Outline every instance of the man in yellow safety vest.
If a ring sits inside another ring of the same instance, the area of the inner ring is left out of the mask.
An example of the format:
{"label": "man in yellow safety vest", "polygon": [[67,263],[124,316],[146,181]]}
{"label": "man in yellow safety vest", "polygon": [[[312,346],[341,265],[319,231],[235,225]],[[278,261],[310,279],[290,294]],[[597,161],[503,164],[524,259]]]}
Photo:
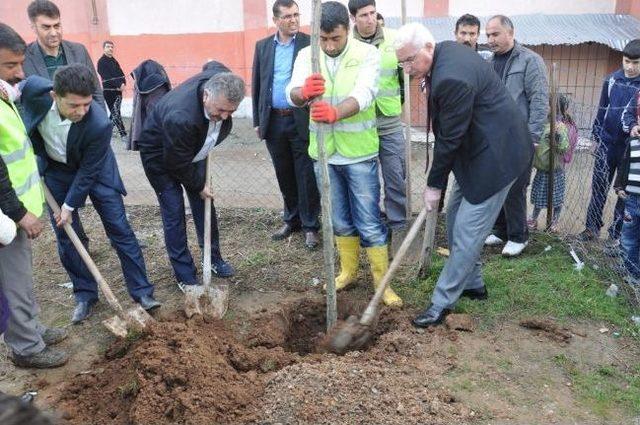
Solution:
{"label": "man in yellow safety vest", "polygon": [[377,22],[376,0],[349,0],[348,6],[353,24],[353,38],[376,47],[380,56],[380,76],[378,82],[378,91],[375,103],[375,109],[377,120],[377,130],[380,143],[379,150],[379,159],[384,185],[384,206],[387,224],[393,238],[397,242],[403,239],[406,220],[407,201],[405,180],[406,176],[405,153],[405,140],[401,118],[402,108],[401,93],[404,73],[399,68],[393,45],[395,38],[395,30],[384,27]]}
{"label": "man in yellow safety vest", "polygon": [[[318,149],[316,137],[317,123],[330,124],[325,126],[324,140],[329,164],[329,177],[331,185],[332,218],[341,267],[341,271],[336,280],[336,288],[341,291],[356,280],[360,245],[366,250],[374,279],[374,285],[378,285],[388,268],[387,230],[381,219],[379,206],[380,190],[378,175],[378,161],[379,141],[376,125],[375,97],[378,91],[378,79],[380,71],[380,56],[374,47],[349,37],[349,15],[346,7],[337,1],[323,2],[320,29],[320,74],[311,74],[310,46],[301,50],[295,62],[291,80],[286,91],[291,104],[300,107],[310,104],[311,113],[309,154],[313,160],[318,160]],[[402,300],[389,288],[384,293],[383,300],[387,305],[397,307],[402,306]],[[316,161],[316,177],[320,178],[319,167]],[[323,100],[315,99],[324,94]]]}
{"label": "man in yellow safety vest", "polygon": [[[59,367],[67,362],[67,353],[50,347],[66,338],[66,330],[59,328],[46,328],[38,320],[38,311],[33,292],[31,240],[39,235],[43,227],[39,219],[43,212],[44,199],[34,153],[23,123],[13,101],[19,92],[12,86],[24,78],[23,66],[26,43],[10,26],[0,23],[0,209],[17,224],[17,235],[13,241],[0,249],[0,289],[6,298],[9,318],[7,330],[4,335],[5,343],[11,348],[13,361],[17,366],[35,368]],[[0,312],[1,317],[7,312]]]}

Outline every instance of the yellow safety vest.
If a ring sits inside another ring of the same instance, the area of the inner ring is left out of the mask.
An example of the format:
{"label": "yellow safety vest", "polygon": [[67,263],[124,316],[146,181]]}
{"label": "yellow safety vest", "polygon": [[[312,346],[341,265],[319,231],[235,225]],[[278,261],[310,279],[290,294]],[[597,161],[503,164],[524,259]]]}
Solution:
{"label": "yellow safety vest", "polygon": [[[376,125],[375,101],[368,108],[360,111],[355,115],[338,121],[330,126],[325,127],[331,130],[324,135],[325,146],[328,158],[336,152],[345,157],[355,158],[378,153],[379,142]],[[322,99],[335,106],[348,98],[356,83],[361,66],[369,53],[371,46],[351,38],[346,46],[346,50],[335,75],[331,75],[326,66],[326,57],[325,53],[320,53],[320,62],[321,72],[325,79],[325,93]],[[310,137],[309,154],[313,159],[318,159],[318,153],[316,136],[317,124],[310,120]],[[310,61],[310,48],[306,47],[300,51],[297,60]]]}
{"label": "yellow safety vest", "polygon": [[398,79],[398,61],[395,53],[394,42],[396,35],[395,31],[383,27],[384,40],[378,47],[381,57],[381,69],[378,87],[379,87],[376,102],[379,110],[386,116],[397,116],[401,114],[402,110],[400,92],[401,88]]}
{"label": "yellow safety vest", "polygon": [[44,196],[40,183],[40,179],[35,156],[32,146],[23,123],[14,104],[0,100],[0,154],[7,167],[10,181],[14,190],[26,209],[37,217],[41,216],[43,212]]}

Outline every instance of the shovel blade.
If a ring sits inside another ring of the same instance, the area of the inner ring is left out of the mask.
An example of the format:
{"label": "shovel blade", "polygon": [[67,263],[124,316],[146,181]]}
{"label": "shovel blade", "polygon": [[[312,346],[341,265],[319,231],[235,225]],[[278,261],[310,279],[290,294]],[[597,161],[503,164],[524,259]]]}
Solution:
{"label": "shovel blade", "polygon": [[204,292],[204,287],[200,285],[189,285],[185,287],[185,299],[184,310],[187,317],[190,318],[197,314],[198,316],[203,314],[200,304],[200,298]]}
{"label": "shovel blade", "polygon": [[115,335],[124,338],[126,337],[128,332],[127,329],[127,325],[126,321],[121,318],[117,316],[114,316],[108,319],[107,319],[102,322],[105,327],[111,332]]}
{"label": "shovel blade", "polygon": [[151,315],[139,305],[133,308],[132,308],[127,311],[127,318],[129,323],[131,327],[138,330],[142,330],[155,321]]}
{"label": "shovel blade", "polygon": [[222,318],[228,309],[229,291],[229,286],[226,284],[218,284],[220,285],[209,286],[200,297],[199,304],[202,308],[203,313],[208,316],[218,319]]}

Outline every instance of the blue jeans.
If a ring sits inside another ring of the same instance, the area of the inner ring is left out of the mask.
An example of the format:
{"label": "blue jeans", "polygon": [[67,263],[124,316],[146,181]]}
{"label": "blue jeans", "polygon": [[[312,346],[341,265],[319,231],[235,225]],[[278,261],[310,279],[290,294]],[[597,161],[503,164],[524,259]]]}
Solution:
{"label": "blue jeans", "polygon": [[[187,239],[185,210],[182,186],[174,180],[160,192],[156,192],[160,207],[166,248],[176,279],[180,282],[191,285],[197,284],[196,268],[188,246]],[[203,252],[204,242],[204,201],[197,192],[186,190],[193,217],[200,251]],[[212,202],[211,219],[211,253],[212,263],[222,259],[219,246],[219,234],[215,207]]]}
{"label": "blue jeans", "polygon": [[634,194],[628,194],[625,204],[624,216],[620,241],[623,252],[625,268],[629,274],[636,278],[640,278],[640,195]]}
{"label": "blue jeans", "polygon": [[[130,226],[126,216],[122,195],[112,188],[96,182],[89,192],[89,197],[103,224],[106,233],[119,258],[127,288],[130,295],[136,302],[144,295],[153,296],[154,286],[148,281],[144,259],[136,237]],[[73,284],[74,294],[76,301],[92,302],[98,299],[97,284],[64,230],[56,226],[52,211],[49,210],[51,222],[56,234],[59,255],[63,266],[67,272]],[[64,173],[52,172],[45,175],[45,181],[53,196],[59,205],[63,204],[67,193],[73,181],[73,175]],[[82,226],[77,207],[72,214],[72,227],[77,233],[81,233]]]}
{"label": "blue jeans", "polygon": [[[603,224],[603,211],[611,184],[622,159],[618,153],[613,151],[609,152],[614,147],[608,147],[601,143],[595,153],[595,159],[593,172],[590,203],[588,207],[585,228],[598,235]],[[608,230],[610,239],[619,239],[622,227],[622,219],[624,208],[624,202],[619,197],[615,205],[613,221]]]}
{"label": "blue jeans", "polygon": [[[328,165],[331,189],[332,217],[335,236],[359,236],[361,245],[366,248],[385,245],[387,238],[387,229],[381,220],[379,204],[380,196],[380,184],[378,174],[378,162],[376,158],[353,164],[345,165]],[[321,186],[321,179],[319,163],[315,162],[315,169],[319,188]]]}

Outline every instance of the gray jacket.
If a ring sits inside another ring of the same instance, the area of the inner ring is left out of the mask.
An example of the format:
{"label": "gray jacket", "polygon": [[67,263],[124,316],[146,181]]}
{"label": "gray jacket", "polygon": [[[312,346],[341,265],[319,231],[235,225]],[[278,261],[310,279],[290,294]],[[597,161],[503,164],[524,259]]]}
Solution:
{"label": "gray jacket", "polygon": [[527,119],[529,129],[534,143],[538,142],[542,136],[548,118],[549,106],[549,94],[546,67],[542,58],[538,54],[516,42],[513,51],[505,66],[503,74],[501,78],[518,107]]}
{"label": "gray jacket", "polygon": [[[96,89],[93,94],[94,100],[100,104],[106,111],[106,107],[99,78],[88,52],[84,45],[69,41],[63,40],[61,43],[68,64],[73,64],[78,63],[83,64],[90,68],[95,77]],[[44,78],[50,79],[44,60],[43,54],[36,41],[28,44],[25,54],[25,61],[23,67],[26,78],[33,75],[38,75]]]}

